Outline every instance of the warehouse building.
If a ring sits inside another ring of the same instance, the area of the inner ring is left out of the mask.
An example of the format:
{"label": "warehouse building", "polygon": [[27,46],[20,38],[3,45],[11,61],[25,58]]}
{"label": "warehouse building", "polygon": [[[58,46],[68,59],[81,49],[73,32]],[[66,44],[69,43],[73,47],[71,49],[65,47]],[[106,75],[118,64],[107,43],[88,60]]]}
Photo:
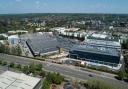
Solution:
{"label": "warehouse building", "polygon": [[56,36],[55,38],[52,34],[46,33],[37,33],[33,34],[29,34],[26,40],[26,43],[28,47],[34,56],[41,55],[51,54],[54,53],[58,52],[58,42],[56,38]]}
{"label": "warehouse building", "polygon": [[33,56],[40,56],[52,54],[57,53],[59,53],[59,49],[62,48],[67,49],[65,50],[69,50],[73,45],[75,43],[71,40],[67,38],[65,38],[58,36],[53,35],[51,32],[38,32],[40,33],[28,34],[22,35],[20,36],[20,40],[21,42],[19,43],[23,43],[26,44],[28,49],[29,49]]}
{"label": "warehouse building", "polygon": [[41,80],[41,79],[29,76],[26,75],[21,73],[17,73],[9,71],[8,71],[4,72],[4,73],[0,75],[0,89],[41,89],[41,83],[42,85]]}
{"label": "warehouse building", "polygon": [[77,59],[82,61],[86,61],[87,64],[92,65],[106,66],[112,68],[118,69],[122,66],[120,66],[121,52],[121,46],[119,40],[117,42],[117,38],[115,41],[114,38],[112,39],[109,38],[109,40],[107,39],[107,35],[101,35],[100,37],[98,36],[99,34],[94,36],[97,36],[95,37],[89,37],[89,38],[87,37],[85,41],[84,40],[83,44],[79,45],[76,45],[71,48],[69,52],[70,54],[69,56],[72,58]]}

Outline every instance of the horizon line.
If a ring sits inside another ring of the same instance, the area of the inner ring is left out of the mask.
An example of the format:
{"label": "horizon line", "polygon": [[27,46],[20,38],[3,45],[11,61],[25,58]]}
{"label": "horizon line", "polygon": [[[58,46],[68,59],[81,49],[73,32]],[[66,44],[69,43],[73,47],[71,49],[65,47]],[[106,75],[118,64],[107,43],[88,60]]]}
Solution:
{"label": "horizon line", "polygon": [[67,12],[54,12],[56,13],[50,12],[46,12],[42,13],[44,12],[40,13],[29,13],[25,12],[23,13],[0,13],[0,15],[14,15],[27,14],[112,14],[117,15],[115,14],[120,15],[128,15],[128,13],[101,13],[103,12],[99,13],[94,13],[96,12],[93,13],[89,12],[91,13],[85,12],[69,12],[71,13]]}

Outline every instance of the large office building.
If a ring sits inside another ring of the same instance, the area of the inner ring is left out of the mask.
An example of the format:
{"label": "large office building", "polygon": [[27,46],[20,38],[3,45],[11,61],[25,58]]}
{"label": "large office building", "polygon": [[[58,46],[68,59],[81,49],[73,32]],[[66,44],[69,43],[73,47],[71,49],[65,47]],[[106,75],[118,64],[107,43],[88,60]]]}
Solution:
{"label": "large office building", "polygon": [[84,61],[89,64],[92,65],[106,66],[112,68],[119,69],[120,67],[121,52],[121,48],[120,41],[116,38],[111,37],[107,35],[97,34],[93,34],[90,36],[86,37],[85,41],[80,45],[76,45],[71,48],[70,53],[70,57],[76,59]]}
{"label": "large office building", "polygon": [[25,75],[26,74],[11,72],[12,71],[7,71],[2,74],[0,74],[0,89],[41,89],[41,85],[42,83],[41,84],[41,79],[29,76]]}

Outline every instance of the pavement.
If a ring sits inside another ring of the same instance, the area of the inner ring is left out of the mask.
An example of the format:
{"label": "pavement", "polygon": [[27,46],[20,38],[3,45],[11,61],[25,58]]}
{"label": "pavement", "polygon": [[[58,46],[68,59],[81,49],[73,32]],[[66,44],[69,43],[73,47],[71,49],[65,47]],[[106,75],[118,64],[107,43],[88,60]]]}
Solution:
{"label": "pavement", "polygon": [[[4,60],[9,62],[13,62],[26,65],[32,63],[42,63],[44,71],[45,70],[54,72],[58,72],[69,78],[73,78],[72,79],[85,81],[89,79],[94,78],[102,79],[109,82],[113,84],[113,85],[116,84],[122,88],[120,89],[128,89],[128,84],[125,82],[117,80],[111,76],[107,76],[101,73],[102,74],[98,74],[86,71],[78,70],[78,68],[73,68],[67,65],[63,65],[52,63],[47,62],[45,61],[41,61],[33,59],[22,57],[15,56],[11,55],[4,54],[0,54],[0,60]],[[94,77],[90,77],[89,74],[92,74],[93,76]]]}

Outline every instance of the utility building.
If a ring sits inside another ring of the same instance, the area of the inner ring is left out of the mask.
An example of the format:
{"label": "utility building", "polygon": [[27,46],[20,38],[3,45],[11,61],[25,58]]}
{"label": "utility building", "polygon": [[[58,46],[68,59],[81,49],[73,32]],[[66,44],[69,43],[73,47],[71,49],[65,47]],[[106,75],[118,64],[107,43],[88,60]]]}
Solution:
{"label": "utility building", "polygon": [[0,89],[41,89],[41,83],[42,85],[41,80],[41,79],[29,76],[26,75],[21,73],[17,73],[9,71],[8,71],[4,72],[4,73],[0,75]]}

